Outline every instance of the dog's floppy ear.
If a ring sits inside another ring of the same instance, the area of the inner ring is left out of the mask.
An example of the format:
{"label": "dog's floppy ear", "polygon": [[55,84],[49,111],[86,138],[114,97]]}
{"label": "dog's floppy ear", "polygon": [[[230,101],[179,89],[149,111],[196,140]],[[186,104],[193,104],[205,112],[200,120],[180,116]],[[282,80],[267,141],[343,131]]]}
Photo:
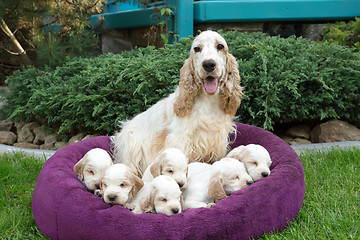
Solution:
{"label": "dog's floppy ear", "polygon": [[247,154],[246,146],[240,146],[235,149],[234,149],[227,154],[226,157],[230,158],[234,158],[240,160],[244,158]]}
{"label": "dog's floppy ear", "polygon": [[208,195],[212,198],[214,199],[215,203],[226,197],[226,195],[225,191],[223,187],[223,180],[220,176],[220,174],[215,174],[210,180],[208,191]]}
{"label": "dog's floppy ear", "polygon": [[220,95],[223,111],[227,114],[231,116],[235,116],[237,110],[240,105],[242,96],[243,96],[242,89],[240,86],[240,77],[238,69],[238,64],[235,58],[232,54],[228,53],[226,56],[226,72],[225,79],[220,87]]}
{"label": "dog's floppy ear", "polygon": [[182,194],[180,195],[180,199],[181,211],[185,210],[184,209],[184,204],[183,195]]}
{"label": "dog's floppy ear", "polygon": [[183,66],[180,70],[179,95],[175,100],[174,105],[174,112],[177,117],[183,117],[189,115],[193,107],[194,102],[194,98],[198,95],[200,88],[195,79],[195,75],[192,57],[189,57],[185,62]]}
{"label": "dog's floppy ear", "polygon": [[163,162],[165,158],[165,154],[163,153],[160,154],[160,155],[156,157],[156,158],[150,167],[150,172],[153,177],[156,178],[156,177],[161,175],[162,173],[162,168]]}
{"label": "dog's floppy ear", "polygon": [[141,189],[144,185],[144,184],[143,180],[138,177],[134,174],[133,173],[131,178],[133,183],[132,194],[134,198],[135,198],[137,194]]}
{"label": "dog's floppy ear", "polygon": [[83,172],[85,166],[88,161],[87,155],[86,153],[82,159],[81,159],[75,164],[73,169],[76,174],[77,175],[79,179],[83,181],[84,177]]}
{"label": "dog's floppy ear", "polygon": [[154,201],[155,195],[157,191],[158,190],[154,187],[151,187],[150,191],[141,198],[138,203],[140,208],[143,213],[151,212],[152,213],[156,213],[155,208]]}

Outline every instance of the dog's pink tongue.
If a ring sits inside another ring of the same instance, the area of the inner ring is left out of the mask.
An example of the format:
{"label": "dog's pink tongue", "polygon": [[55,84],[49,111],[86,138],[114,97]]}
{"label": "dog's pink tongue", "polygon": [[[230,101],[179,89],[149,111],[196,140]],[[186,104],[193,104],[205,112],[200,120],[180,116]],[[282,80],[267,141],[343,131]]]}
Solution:
{"label": "dog's pink tongue", "polygon": [[206,92],[210,94],[214,94],[216,92],[218,85],[217,79],[209,77],[205,79],[204,84]]}

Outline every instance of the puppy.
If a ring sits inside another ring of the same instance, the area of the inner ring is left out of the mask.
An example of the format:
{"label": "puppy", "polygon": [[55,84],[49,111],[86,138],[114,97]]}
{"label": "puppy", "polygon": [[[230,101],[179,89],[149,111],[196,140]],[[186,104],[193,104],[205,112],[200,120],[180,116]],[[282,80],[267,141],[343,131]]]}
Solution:
{"label": "puppy", "polygon": [[144,184],[140,178],[133,174],[129,167],[124,164],[119,164],[113,165],[107,169],[101,182],[101,189],[103,193],[103,198],[106,203],[114,205],[121,205],[129,209],[133,209],[133,205],[130,204],[140,190]]}
{"label": "puppy", "polygon": [[224,158],[212,165],[205,163],[193,163],[189,164],[188,181],[188,187],[183,191],[184,203],[184,209],[203,207],[211,207],[213,204],[238,190],[242,189],[253,183],[253,181],[246,171],[244,164],[236,159],[230,158]]}
{"label": "puppy", "polygon": [[272,162],[270,156],[270,155],[266,149],[260,145],[254,144],[250,144],[245,146],[240,146],[234,149],[228,153],[226,157],[235,158],[244,163],[247,171],[254,181],[258,180],[269,175],[270,175],[270,166]]}
{"label": "puppy", "polygon": [[181,193],[180,189],[178,185],[174,179],[168,176],[160,175],[150,182],[145,183],[144,187],[140,191],[134,201],[132,202],[135,207],[136,208],[132,211],[137,214],[150,212],[153,213],[162,213],[168,216],[178,213],[181,213],[183,209],[183,202]]}
{"label": "puppy", "polygon": [[111,158],[109,154],[104,150],[100,148],[94,148],[87,152],[82,159],[79,160],[75,165],[73,169],[82,183],[87,187],[87,189],[93,192],[100,189],[100,184],[106,169],[110,167],[113,163]]}
{"label": "puppy", "polygon": [[188,158],[179,149],[175,148],[168,148],[155,158],[155,159],[145,171],[142,180],[145,182],[150,182],[156,177],[160,175],[166,175],[172,177],[177,183],[181,189],[186,187],[187,180],[188,162]]}

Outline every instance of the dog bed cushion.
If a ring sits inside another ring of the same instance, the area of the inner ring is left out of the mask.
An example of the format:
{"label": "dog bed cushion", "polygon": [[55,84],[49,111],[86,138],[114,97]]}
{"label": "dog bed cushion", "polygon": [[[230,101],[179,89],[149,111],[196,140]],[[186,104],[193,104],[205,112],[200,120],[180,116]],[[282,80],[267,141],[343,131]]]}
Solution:
{"label": "dog bed cushion", "polygon": [[305,191],[304,174],[302,163],[297,155],[289,145],[273,134],[260,128],[243,124],[237,123],[237,134],[230,136],[233,140],[231,148],[252,143],[264,146],[269,152],[273,161],[270,175],[220,201],[214,206],[208,209],[204,208],[188,209],[182,213],[169,216],[148,213],[140,214],[134,214],[128,210],[118,205],[112,206],[104,203],[102,199],[90,193],[73,172],[73,167],[86,152],[93,148],[102,148],[110,152],[110,139],[106,136],[96,137],[78,142],[58,150],[44,165],[39,175],[32,199],[33,216],[40,231],[52,239],[102,239],[107,240],[118,239],[243,239],[256,238],[264,234],[284,229],[296,216],[302,205]]}

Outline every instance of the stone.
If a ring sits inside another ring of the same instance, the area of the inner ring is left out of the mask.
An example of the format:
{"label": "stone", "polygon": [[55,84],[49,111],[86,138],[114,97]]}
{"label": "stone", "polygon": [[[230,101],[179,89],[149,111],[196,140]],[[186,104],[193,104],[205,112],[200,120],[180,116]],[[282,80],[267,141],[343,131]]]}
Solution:
{"label": "stone", "polygon": [[89,134],[85,136],[82,140],[88,139],[91,138],[98,136],[99,135],[91,135]]}
{"label": "stone", "polygon": [[55,144],[56,142],[56,136],[51,134],[50,134],[46,136],[44,140],[44,143],[40,145],[40,149],[51,150],[56,150]]}
{"label": "stone", "polygon": [[39,148],[43,150],[56,150],[54,144],[55,143],[45,143],[41,145],[40,146]]}
{"label": "stone", "polygon": [[312,143],[308,140],[303,138],[296,137],[298,138],[295,138],[290,141],[289,142],[290,145],[301,145],[306,144],[310,144]]}
{"label": "stone", "polygon": [[16,141],[20,142],[24,142],[33,143],[35,137],[34,136],[34,135],[30,129],[31,128],[24,128],[24,127],[20,129],[17,134],[18,140]]}
{"label": "stone", "polygon": [[13,122],[9,120],[3,120],[1,121],[0,122],[0,131],[11,131],[12,127],[14,126],[14,122]]}
{"label": "stone", "polygon": [[302,29],[302,37],[306,38],[312,41],[321,41],[323,37],[323,31],[326,24],[303,24]]}
{"label": "stone", "polygon": [[37,145],[27,142],[18,142],[20,143],[15,143],[13,146],[15,147],[24,148],[39,149],[39,145]]}
{"label": "stone", "polygon": [[45,140],[46,135],[47,137],[47,132],[41,127],[37,127],[35,128],[34,128],[33,132],[35,136],[35,138],[33,142],[33,143],[37,145],[41,145],[44,144]]}
{"label": "stone", "polygon": [[280,135],[279,137],[284,141],[289,144],[291,140],[292,141],[294,138],[286,135]]}
{"label": "stone", "polygon": [[297,125],[290,128],[285,132],[285,134],[294,138],[297,138],[310,139],[311,131],[311,127],[305,124],[299,124],[301,125]]}
{"label": "stone", "polygon": [[56,136],[52,134],[48,134],[45,138],[45,144],[53,144],[53,146],[56,142]]}
{"label": "stone", "polygon": [[82,140],[84,138],[85,134],[81,133],[78,134],[70,138],[69,143],[69,145]]}
{"label": "stone", "polygon": [[63,147],[67,146],[68,144],[64,142],[57,142],[54,144],[55,150],[58,150],[62,148]]}
{"label": "stone", "polygon": [[311,141],[314,142],[320,143],[331,142],[354,141],[359,141],[360,139],[360,129],[355,126],[350,124],[347,122],[339,120],[334,119],[327,122],[315,126],[311,132]]}
{"label": "stone", "polygon": [[16,134],[12,132],[8,131],[0,131],[0,144],[11,145],[13,145],[15,142],[17,138]]}
{"label": "stone", "polygon": [[17,133],[25,124],[25,122],[15,122],[14,125],[16,129]]}
{"label": "stone", "polygon": [[32,122],[24,124],[22,128],[20,129],[28,129],[32,131],[36,128],[41,126],[40,125],[40,124],[36,122]]}
{"label": "stone", "polygon": [[[18,128],[17,130],[18,138],[17,142],[24,142],[33,143],[33,142],[35,138],[34,133],[33,135],[33,130],[41,125],[38,124],[40,123],[35,122],[31,122],[29,123],[25,123],[20,129]],[[20,126],[19,124],[18,126]]]}

